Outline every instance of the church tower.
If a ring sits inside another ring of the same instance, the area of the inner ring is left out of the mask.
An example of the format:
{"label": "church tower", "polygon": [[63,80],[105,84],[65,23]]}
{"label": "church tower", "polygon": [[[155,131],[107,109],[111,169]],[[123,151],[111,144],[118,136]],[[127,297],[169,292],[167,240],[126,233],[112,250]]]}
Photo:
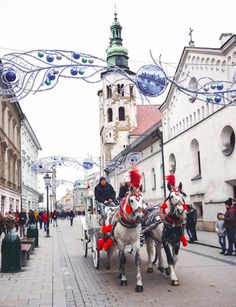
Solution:
{"label": "church tower", "polygon": [[136,74],[129,70],[128,61],[128,50],[122,46],[122,28],[117,18],[117,14],[115,11],[114,20],[110,28],[111,32],[110,43],[106,51],[108,65],[107,70],[102,73],[101,76],[103,87],[98,93],[99,98],[100,126],[101,160],[104,167],[117,155],[130,144],[129,139],[130,132],[137,127],[137,110],[134,84],[115,69],[112,67],[116,66],[125,71],[132,80]]}

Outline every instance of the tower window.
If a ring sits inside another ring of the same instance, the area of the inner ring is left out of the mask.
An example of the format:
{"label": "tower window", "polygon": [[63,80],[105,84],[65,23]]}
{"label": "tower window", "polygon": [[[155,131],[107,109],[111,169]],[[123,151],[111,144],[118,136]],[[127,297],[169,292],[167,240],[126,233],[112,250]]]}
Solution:
{"label": "tower window", "polygon": [[123,107],[119,107],[119,121],[125,121],[125,108]]}
{"label": "tower window", "polygon": [[118,84],[117,87],[117,93],[122,95],[123,97],[124,95],[124,84]]}
{"label": "tower window", "polygon": [[134,97],[134,86],[131,85],[130,88],[130,97]]}
{"label": "tower window", "polygon": [[111,108],[108,108],[107,112],[108,122],[112,122],[113,120],[113,112]]}
{"label": "tower window", "polygon": [[111,98],[112,96],[112,89],[111,85],[110,85],[106,87],[107,89],[107,98]]}

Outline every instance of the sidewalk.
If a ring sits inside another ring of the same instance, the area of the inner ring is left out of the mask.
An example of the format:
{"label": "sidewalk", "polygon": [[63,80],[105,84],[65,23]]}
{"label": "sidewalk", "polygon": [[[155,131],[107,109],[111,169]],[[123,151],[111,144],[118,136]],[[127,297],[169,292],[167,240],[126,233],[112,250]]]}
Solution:
{"label": "sidewalk", "polygon": [[23,267],[21,272],[17,273],[0,273],[0,307],[15,306],[19,307],[21,306],[48,307],[50,306],[65,307],[66,305],[65,295],[60,260],[60,256],[58,244],[58,237],[56,229],[50,226],[50,233],[51,237],[46,238],[43,230],[39,230],[39,248],[35,248],[33,254],[31,255],[26,267]]}
{"label": "sidewalk", "polygon": [[216,233],[214,232],[201,231],[197,231],[197,235],[198,241],[194,243],[210,246],[211,247],[220,248],[218,241],[218,238]]}

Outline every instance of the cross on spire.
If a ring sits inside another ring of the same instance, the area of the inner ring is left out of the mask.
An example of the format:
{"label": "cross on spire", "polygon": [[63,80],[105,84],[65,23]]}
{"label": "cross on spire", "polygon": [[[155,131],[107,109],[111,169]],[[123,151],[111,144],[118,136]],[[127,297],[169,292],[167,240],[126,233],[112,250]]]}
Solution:
{"label": "cross on spire", "polygon": [[115,19],[114,17],[115,21],[117,21],[117,17],[116,4],[114,6],[114,13]]}
{"label": "cross on spire", "polygon": [[194,46],[194,41],[192,39],[192,34],[193,30],[190,26],[190,30],[189,34],[190,38],[189,45],[190,47],[194,47],[195,45]]}

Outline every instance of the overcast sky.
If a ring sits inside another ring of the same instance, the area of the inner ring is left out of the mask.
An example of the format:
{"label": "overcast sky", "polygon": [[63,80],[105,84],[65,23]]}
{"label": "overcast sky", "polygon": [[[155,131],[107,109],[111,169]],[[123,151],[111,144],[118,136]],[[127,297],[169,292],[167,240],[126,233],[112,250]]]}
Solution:
{"label": "overcast sky", "polygon": [[[227,0],[219,2],[202,0],[194,1],[184,0],[160,1],[154,0],[138,1],[118,0],[114,1],[106,0],[92,0],[88,1],[72,0],[63,1],[59,0],[0,0],[0,22],[1,26],[0,45],[0,57],[14,49],[25,51],[35,49],[60,49],[73,50],[90,54],[106,59],[105,51],[109,43],[110,27],[114,17],[113,13],[115,2],[117,8],[118,18],[123,28],[122,34],[123,44],[129,51],[129,65],[132,71],[136,71],[143,65],[152,62],[149,53],[150,48],[157,59],[161,53],[164,61],[177,63],[184,46],[188,45],[189,39],[188,33],[191,26],[194,30],[193,37],[196,46],[220,47],[219,37],[222,32],[236,32],[235,19],[235,1]],[[85,157],[88,153],[99,157],[99,133],[98,102],[97,91],[101,88],[101,84],[95,85],[89,85],[79,80],[61,80],[55,89],[46,92],[30,95],[19,103],[29,120],[40,142],[43,149],[39,156],[61,155],[75,157]],[[81,175],[77,172],[63,168],[58,173],[58,177],[62,179],[74,180]]]}

